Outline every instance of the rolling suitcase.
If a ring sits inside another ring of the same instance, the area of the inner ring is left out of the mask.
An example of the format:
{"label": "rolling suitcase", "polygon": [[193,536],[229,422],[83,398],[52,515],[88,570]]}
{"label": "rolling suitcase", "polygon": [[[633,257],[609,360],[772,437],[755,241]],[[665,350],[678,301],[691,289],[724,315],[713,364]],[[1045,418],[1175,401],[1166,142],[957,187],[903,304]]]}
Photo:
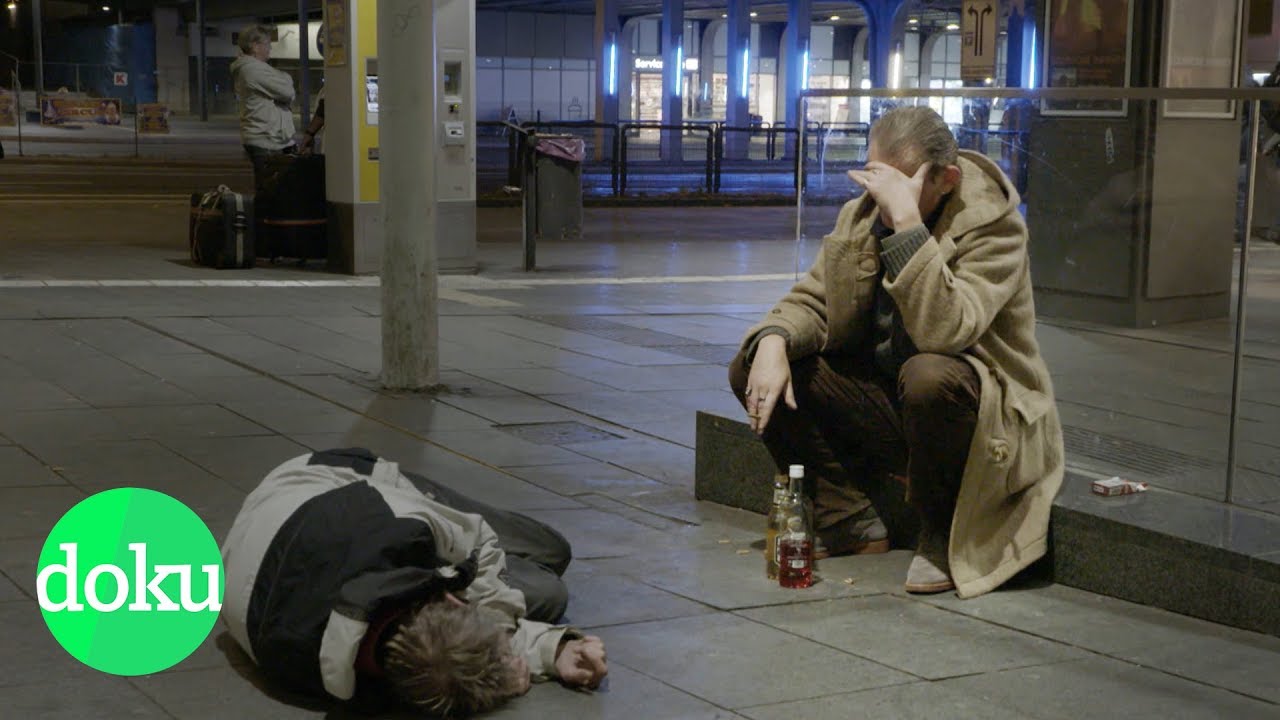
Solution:
{"label": "rolling suitcase", "polygon": [[233,191],[223,184],[209,193],[192,193],[189,226],[189,250],[192,261],[199,265],[221,269],[238,268],[253,268],[255,261],[254,198]]}
{"label": "rolling suitcase", "polygon": [[258,190],[257,209],[261,218],[259,240],[257,251],[258,256],[274,261],[284,258],[298,259],[300,265],[310,259],[328,259],[327,219],[328,211],[325,189],[325,168],[323,155],[279,155],[268,158],[265,177]]}

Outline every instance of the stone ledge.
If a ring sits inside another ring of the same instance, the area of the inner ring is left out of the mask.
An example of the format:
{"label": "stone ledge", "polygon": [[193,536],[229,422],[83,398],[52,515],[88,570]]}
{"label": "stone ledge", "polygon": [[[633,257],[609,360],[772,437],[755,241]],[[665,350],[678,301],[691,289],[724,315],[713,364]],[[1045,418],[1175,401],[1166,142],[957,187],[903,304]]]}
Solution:
{"label": "stone ledge", "polygon": [[1052,518],[1052,563],[1055,582],[1240,628],[1280,636],[1280,529],[1280,517],[1197,497],[1153,489],[1139,495],[1104,498],[1090,493],[1090,479],[1069,473],[1054,506]]}
{"label": "stone ledge", "polygon": [[[1280,517],[1155,488],[1143,494],[1105,498],[1090,493],[1090,479],[1069,472],[1053,508],[1049,571],[1056,582],[1097,593],[1157,607],[1227,625],[1280,636]],[[697,415],[695,497],[763,514],[771,501],[769,479],[776,470],[768,451],[744,422],[700,411]],[[914,539],[914,519],[898,496],[871,495],[890,526],[895,546],[910,546]]]}

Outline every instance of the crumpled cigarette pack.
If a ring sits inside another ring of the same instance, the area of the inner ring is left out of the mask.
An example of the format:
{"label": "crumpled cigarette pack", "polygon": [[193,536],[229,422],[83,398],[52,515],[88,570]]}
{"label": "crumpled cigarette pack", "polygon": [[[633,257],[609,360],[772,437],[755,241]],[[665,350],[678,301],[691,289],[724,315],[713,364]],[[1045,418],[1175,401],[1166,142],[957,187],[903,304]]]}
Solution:
{"label": "crumpled cigarette pack", "polygon": [[1149,484],[1145,482],[1132,481],[1124,480],[1118,477],[1114,477],[1104,480],[1095,480],[1092,484],[1092,492],[1104,496],[1110,496],[1130,494],[1143,492],[1148,489]]}

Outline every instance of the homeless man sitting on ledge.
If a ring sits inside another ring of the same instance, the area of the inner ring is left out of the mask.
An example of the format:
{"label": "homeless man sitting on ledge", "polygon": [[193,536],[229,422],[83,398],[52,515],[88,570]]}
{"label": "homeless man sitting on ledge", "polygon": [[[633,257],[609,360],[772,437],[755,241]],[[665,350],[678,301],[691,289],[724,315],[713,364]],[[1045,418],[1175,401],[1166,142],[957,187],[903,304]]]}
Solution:
{"label": "homeless man sitting on ledge", "polygon": [[1003,172],[983,155],[959,149],[944,119],[928,107],[901,107],[886,113],[871,127],[867,166],[848,175],[867,192],[845,205],[811,269],[747,334],[730,369],[730,383],[779,468],[803,462],[813,476],[817,557],[888,551],[888,532],[867,494],[905,481],[907,499],[921,519],[920,537],[904,586],[909,593],[956,590],[962,598],[989,592],[1045,553],[1050,508],[1063,476],[1062,438],[1049,375],[1037,346],[1025,223],[1018,211],[1019,195]]}
{"label": "homeless man sitting on ledge", "polygon": [[223,547],[226,578],[223,617],[232,636],[269,680],[290,691],[350,700],[367,709],[387,709],[397,699],[436,715],[462,715],[485,711],[527,691],[531,681],[557,677],[566,686],[596,688],[608,672],[602,640],[553,623],[561,616],[569,600],[561,575],[571,560],[570,547],[559,533],[529,517],[484,505],[359,448],[319,452],[289,460],[271,472],[245,500]]}

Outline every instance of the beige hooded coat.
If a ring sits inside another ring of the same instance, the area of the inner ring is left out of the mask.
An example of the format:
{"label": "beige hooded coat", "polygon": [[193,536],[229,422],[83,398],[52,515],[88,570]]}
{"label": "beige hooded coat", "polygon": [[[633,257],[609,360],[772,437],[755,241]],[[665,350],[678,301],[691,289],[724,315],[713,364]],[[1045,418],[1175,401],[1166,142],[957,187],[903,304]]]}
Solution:
{"label": "beige hooded coat", "polygon": [[[1062,434],[1049,374],[1038,348],[1025,223],[1018,211],[1019,195],[997,165],[978,153],[960,151],[961,177],[930,237],[886,287],[900,311],[905,328],[920,352],[960,356],[970,363],[980,379],[982,388],[978,419],[953,518],[949,552],[951,574],[960,597],[973,597],[992,590],[1046,553],[1050,511],[1065,470]],[[882,278],[880,248],[871,231],[876,205],[866,195],[845,205],[812,268],[745,338],[744,348],[766,327],[780,327],[788,333],[788,355],[792,361],[816,352],[849,352],[873,341],[872,322],[877,278]]]}

